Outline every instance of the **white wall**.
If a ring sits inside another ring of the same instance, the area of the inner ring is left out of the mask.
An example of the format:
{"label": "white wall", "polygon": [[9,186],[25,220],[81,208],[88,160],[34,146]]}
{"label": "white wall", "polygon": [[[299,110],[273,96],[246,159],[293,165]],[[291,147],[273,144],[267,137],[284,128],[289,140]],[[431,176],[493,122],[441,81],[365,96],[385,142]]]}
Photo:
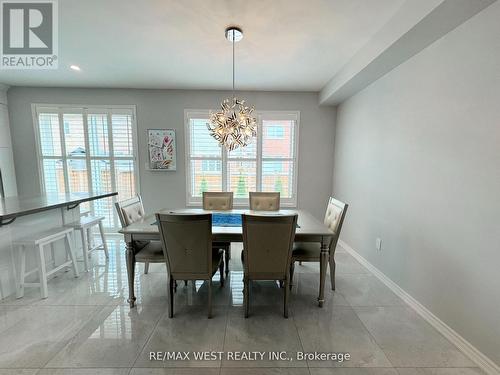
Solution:
{"label": "white wall", "polygon": [[[184,109],[216,109],[223,98],[227,97],[231,93],[214,91],[154,90],[102,89],[25,88],[10,88],[8,94],[13,144],[19,194],[27,196],[39,193],[35,145],[30,104],[35,103],[104,105],[109,104],[133,104],[137,106],[137,118],[140,150],[139,157],[141,192],[147,209],[152,210],[159,207],[177,207],[185,205],[185,196],[184,123]],[[245,98],[259,110],[299,110],[301,115],[299,145],[298,206],[308,210],[318,217],[322,217],[327,200],[332,188],[332,174],[335,108],[319,107],[317,93],[297,93],[243,92],[240,96]],[[177,172],[148,172],[144,167],[147,157],[146,128],[175,128],[177,133],[178,167]]]}
{"label": "white wall", "polygon": [[[339,106],[336,127],[334,175],[334,195],[350,204],[341,238],[441,319],[493,360],[500,364],[500,75],[500,3],[495,3],[462,25]],[[382,237],[382,252],[375,251],[375,237]]]}

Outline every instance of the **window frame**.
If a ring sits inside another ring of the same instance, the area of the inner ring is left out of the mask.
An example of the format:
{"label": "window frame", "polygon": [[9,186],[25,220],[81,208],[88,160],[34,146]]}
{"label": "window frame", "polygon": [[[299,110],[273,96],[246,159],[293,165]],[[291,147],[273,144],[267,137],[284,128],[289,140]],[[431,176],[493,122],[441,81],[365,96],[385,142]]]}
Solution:
{"label": "window frame", "polygon": [[[299,143],[300,117],[300,111],[254,111],[257,121],[257,137],[256,158],[241,158],[229,157],[226,149],[222,148],[222,158],[204,157],[191,157],[190,120],[198,118],[209,118],[210,109],[184,109],[184,118],[185,151],[186,181],[186,207],[202,207],[202,198],[192,196],[191,187],[191,160],[221,160],[222,166],[222,191],[227,191],[228,187],[228,161],[247,161],[256,163],[256,190],[261,192],[262,186],[262,175],[263,177],[262,164],[263,161],[288,161],[292,162],[293,171],[292,178],[292,188],[293,193],[291,198],[281,198],[280,207],[297,208],[298,186]],[[262,151],[263,139],[263,121],[294,121],[294,133],[293,158],[275,158],[263,157]],[[236,207],[249,207],[249,198],[238,198],[234,197],[233,204]]]}
{"label": "window frame", "polygon": [[[65,191],[69,193],[69,182],[67,164],[68,160],[85,160],[88,172],[91,170],[91,160],[110,160],[110,172],[112,181],[116,186],[115,165],[115,161],[126,160],[132,160],[134,169],[134,179],[136,194],[140,194],[140,184],[139,155],[136,114],[136,105],[94,105],[31,103],[31,107],[35,140],[35,146],[37,162],[39,186],[42,194],[46,193],[45,187],[43,163],[44,160],[62,160],[64,167],[64,177]],[[82,156],[71,157],[65,150],[64,133],[64,125],[63,116],[66,114],[81,114],[83,119],[86,151],[86,155]],[[41,147],[39,116],[40,113],[55,113],[58,115],[61,146],[61,156],[44,156]],[[88,130],[85,126],[88,114],[102,114],[107,116],[108,130],[109,155],[103,156],[91,155],[89,145]],[[131,114],[132,140],[133,151],[132,156],[115,156],[113,152],[112,141],[113,143],[112,125],[112,115],[123,114]],[[113,212],[113,228],[107,228],[114,231],[119,228],[120,224],[114,209]],[[89,172],[87,185],[90,192],[92,190],[92,185],[91,176]],[[113,202],[117,202],[117,195],[111,198]]]}

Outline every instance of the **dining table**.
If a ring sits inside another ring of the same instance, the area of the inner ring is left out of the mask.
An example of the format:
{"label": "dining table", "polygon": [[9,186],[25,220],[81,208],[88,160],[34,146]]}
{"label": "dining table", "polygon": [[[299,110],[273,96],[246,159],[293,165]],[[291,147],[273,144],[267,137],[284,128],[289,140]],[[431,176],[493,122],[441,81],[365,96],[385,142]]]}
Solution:
{"label": "dining table", "polygon": [[[257,211],[246,209],[236,209],[221,211],[206,210],[198,208],[181,208],[177,209],[161,209],[157,213],[194,214],[205,214],[209,213],[213,215],[233,217],[244,214],[265,215],[283,215],[298,214],[298,219],[294,242],[312,242],[320,244],[320,252],[319,291],[318,300],[319,308],[323,306],[325,299],[325,280],[330,257],[330,243],[334,234],[318,219],[305,210],[299,209],[281,209],[277,211]],[[135,253],[140,250],[135,244],[141,241],[160,241],[160,235],[155,214],[146,216],[142,219],[123,228],[118,232],[124,235],[126,247],[126,257],[129,291],[128,303],[134,308],[136,299],[134,292],[135,266]],[[235,224],[233,220],[225,224],[219,220],[212,220],[212,242],[243,242],[243,233],[241,222]]]}

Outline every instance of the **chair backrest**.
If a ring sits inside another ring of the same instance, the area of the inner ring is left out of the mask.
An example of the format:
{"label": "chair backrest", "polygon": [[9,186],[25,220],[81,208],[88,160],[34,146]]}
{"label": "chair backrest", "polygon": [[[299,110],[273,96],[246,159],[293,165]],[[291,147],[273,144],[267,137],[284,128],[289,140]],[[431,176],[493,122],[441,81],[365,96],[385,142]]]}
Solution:
{"label": "chair backrest", "polygon": [[115,205],[122,228],[127,226],[143,219],[145,215],[143,204],[140,195],[136,195],[136,196],[126,200],[120,202],[116,202]]}
{"label": "chair backrest", "polygon": [[270,211],[278,211],[280,208],[280,192],[249,192],[249,201],[251,210]]}
{"label": "chair backrest", "polygon": [[222,210],[220,211],[228,210],[232,210],[233,206],[233,192],[203,192],[203,209],[208,210]]}
{"label": "chair backrest", "polygon": [[339,237],[340,233],[348,207],[348,204],[342,202],[330,196],[325,215],[324,223],[334,234],[334,235],[330,244],[330,250],[335,250]]}
{"label": "chair backrest", "polygon": [[157,213],[156,216],[160,234],[164,254],[167,261],[167,266],[169,274],[175,279],[183,279],[187,280],[200,279],[207,279],[211,277],[212,267],[212,221],[211,214],[163,214]]}
{"label": "chair backrest", "polygon": [[249,215],[242,215],[244,254],[244,271],[246,276],[251,280],[284,280],[289,274],[293,244],[297,221],[297,215]]}

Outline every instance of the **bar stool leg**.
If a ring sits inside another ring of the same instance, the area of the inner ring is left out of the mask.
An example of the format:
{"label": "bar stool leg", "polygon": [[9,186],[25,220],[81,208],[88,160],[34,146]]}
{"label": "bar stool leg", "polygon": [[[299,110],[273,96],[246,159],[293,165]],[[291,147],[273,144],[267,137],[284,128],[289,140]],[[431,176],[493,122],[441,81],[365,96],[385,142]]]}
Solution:
{"label": "bar stool leg", "polygon": [[[70,234],[68,232],[65,237],[66,238],[67,246],[67,252],[69,252],[69,257],[71,258],[74,275],[75,278],[79,276],[79,274],[77,266],[76,257],[73,248]],[[84,254],[85,257],[88,254]]]}
{"label": "bar stool leg", "polygon": [[99,230],[103,247],[105,254],[105,256],[108,260],[109,258],[109,254],[107,245],[104,233],[104,230],[102,221],[99,221]]}
{"label": "bar stool leg", "polygon": [[41,298],[45,300],[48,296],[47,277],[47,276],[45,260],[44,248],[45,247],[41,244],[37,246],[38,250],[37,252],[36,250],[37,255],[38,269],[40,288]]}
{"label": "bar stool leg", "polygon": [[[92,234],[92,228],[90,227],[89,226],[86,230],[87,235],[88,247],[89,250],[93,248],[94,246],[94,238]],[[89,252],[90,254],[90,251]]]}
{"label": "bar stool leg", "polygon": [[50,244],[51,258],[51,262],[53,267],[56,267],[56,265],[55,252],[54,243],[52,243]]}
{"label": "bar stool leg", "polygon": [[24,245],[20,245],[19,248],[19,268],[18,266],[19,271],[17,277],[17,284],[18,282],[17,289],[16,298],[22,298],[24,295],[25,270],[26,264],[26,250]]}
{"label": "bar stool leg", "polygon": [[88,249],[88,245],[87,232],[85,228],[80,229],[80,230],[82,241],[82,249],[84,265],[85,271],[88,272],[89,270],[89,261],[88,256],[89,258]]}

